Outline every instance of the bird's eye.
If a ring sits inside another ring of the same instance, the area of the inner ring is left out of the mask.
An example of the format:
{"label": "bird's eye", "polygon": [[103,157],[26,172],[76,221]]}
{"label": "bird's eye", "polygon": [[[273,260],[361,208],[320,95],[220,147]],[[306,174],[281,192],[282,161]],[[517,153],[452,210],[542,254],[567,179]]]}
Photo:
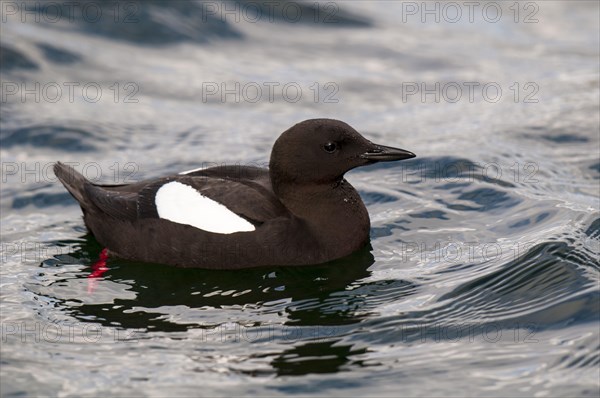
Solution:
{"label": "bird's eye", "polygon": [[323,147],[325,151],[329,153],[333,153],[337,148],[337,147],[336,143],[333,142],[329,142],[325,144],[324,147]]}

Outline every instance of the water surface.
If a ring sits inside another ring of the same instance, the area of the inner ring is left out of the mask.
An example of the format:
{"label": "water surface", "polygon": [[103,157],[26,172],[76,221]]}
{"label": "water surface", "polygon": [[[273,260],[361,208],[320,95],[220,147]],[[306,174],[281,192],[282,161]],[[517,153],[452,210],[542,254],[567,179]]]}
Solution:
{"label": "water surface", "polygon": [[[443,16],[438,23],[401,2],[323,2],[318,10],[311,2],[276,7],[271,21],[262,2],[258,21],[244,2],[225,3],[237,12],[223,19],[224,4],[187,1],[118,2],[118,11],[102,2],[102,17],[95,23],[80,10],[90,2],[82,2],[72,20],[41,9],[39,20],[4,7],[1,40],[2,237],[1,300],[2,332],[2,396],[248,395],[515,396],[599,396],[599,290],[600,210],[598,2],[521,2],[517,19],[510,3],[502,3],[502,18],[492,23],[477,8],[471,23],[462,4],[463,18],[453,23]],[[211,164],[266,164],[273,140],[293,123],[316,116],[343,119],[372,140],[414,151],[418,159],[355,170],[346,177],[360,192],[372,218],[371,246],[331,264],[297,268],[277,267],[230,272],[183,269],[111,259],[100,278],[90,278],[102,247],[85,231],[78,206],[53,176],[50,165],[57,160],[72,162],[92,180],[106,182],[132,181]]]}

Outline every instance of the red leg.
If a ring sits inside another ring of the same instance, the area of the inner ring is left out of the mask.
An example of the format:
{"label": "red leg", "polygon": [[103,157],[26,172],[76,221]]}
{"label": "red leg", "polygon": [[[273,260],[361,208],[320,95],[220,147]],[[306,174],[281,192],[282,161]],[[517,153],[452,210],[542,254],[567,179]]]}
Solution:
{"label": "red leg", "polygon": [[92,272],[88,276],[88,292],[90,295],[93,291],[97,283],[96,279],[100,277],[109,269],[106,265],[106,262],[108,258],[108,249],[104,248],[101,252],[98,260],[92,266]]}

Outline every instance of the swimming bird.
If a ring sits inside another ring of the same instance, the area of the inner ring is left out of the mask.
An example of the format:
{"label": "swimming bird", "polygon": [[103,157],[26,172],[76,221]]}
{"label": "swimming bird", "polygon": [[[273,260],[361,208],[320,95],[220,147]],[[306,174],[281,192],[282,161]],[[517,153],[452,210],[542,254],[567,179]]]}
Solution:
{"label": "swimming bird", "polygon": [[345,173],[354,168],[380,162],[414,158],[414,153],[402,149],[374,144],[344,122],[331,119],[312,119],[298,123],[281,134],[273,145],[268,169],[249,166],[217,166],[129,184],[103,185],[92,183],[71,167],[60,162],[55,164],[54,171],[61,182],[81,206],[86,227],[107,250],[109,255],[131,260],[210,269],[235,269],[259,266],[300,265],[318,264],[346,256],[363,247],[369,242],[370,222],[367,210],[358,193],[344,178]]}

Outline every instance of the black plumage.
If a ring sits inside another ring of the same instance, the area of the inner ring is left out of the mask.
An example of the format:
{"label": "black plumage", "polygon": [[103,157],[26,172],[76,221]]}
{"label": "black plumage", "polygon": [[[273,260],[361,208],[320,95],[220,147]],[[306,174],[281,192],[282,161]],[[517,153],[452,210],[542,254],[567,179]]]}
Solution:
{"label": "black plumage", "polygon": [[[107,247],[111,255],[134,260],[163,263],[177,266],[228,269],[270,265],[300,265],[320,263],[345,256],[359,249],[368,242],[370,225],[368,213],[357,191],[343,178],[344,173],[354,168],[380,161],[407,159],[416,156],[409,151],[373,144],[344,122],[328,119],[312,119],[297,124],[283,133],[274,144],[268,169],[246,166],[221,166],[129,184],[115,185],[93,184],[72,168],[59,162],[54,167],[55,174],[81,206],[86,226],[101,244]],[[254,231],[216,233],[160,218],[156,205],[156,193],[164,184],[177,182],[191,187],[204,196],[221,204],[253,225]]]}

